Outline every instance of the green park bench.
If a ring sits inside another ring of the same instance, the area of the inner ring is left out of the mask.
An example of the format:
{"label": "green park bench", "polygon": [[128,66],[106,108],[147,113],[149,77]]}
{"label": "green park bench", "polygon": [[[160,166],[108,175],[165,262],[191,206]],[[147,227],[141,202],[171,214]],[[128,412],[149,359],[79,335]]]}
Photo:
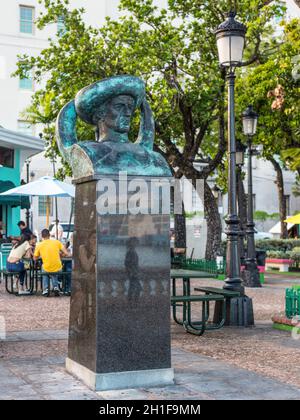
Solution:
{"label": "green park bench", "polygon": [[[18,273],[16,272],[11,272],[6,269],[0,270],[0,274],[3,276],[5,284],[5,288],[7,292],[7,293],[12,294],[18,295],[18,292],[14,291],[14,277],[18,275]],[[30,278],[27,277],[27,272],[25,278],[25,283],[26,287],[29,291],[28,295],[33,293],[33,284]],[[28,284],[29,281],[29,286]]]}
{"label": "green park bench", "polygon": [[[5,269],[1,270],[1,276],[3,276],[5,284],[5,288],[8,294],[16,294],[14,291],[13,285],[14,283],[14,276],[18,273],[14,272],[10,272]],[[10,288],[9,286],[10,283]]]}
{"label": "green park bench", "polygon": [[[47,289],[48,287],[48,292],[47,296],[49,297],[51,292],[50,281],[50,276],[54,274],[55,274],[55,273],[39,271],[36,276],[37,280],[37,283],[39,280],[41,289],[42,291],[42,280],[43,276],[46,276],[48,280],[48,284]],[[64,285],[65,280],[65,276],[72,274],[69,272],[71,271],[59,271],[56,275],[63,280],[63,292],[65,289],[65,283]],[[38,285],[36,285],[36,289],[38,289]]]}
{"label": "green park bench", "polygon": [[[198,292],[204,292],[207,296],[216,294],[221,295],[223,296],[224,300],[222,305],[219,311],[215,311],[215,315],[214,320],[216,323],[219,318],[223,318],[224,310],[225,312],[225,317],[230,316],[229,314],[230,308],[230,300],[236,298],[240,297],[240,292],[227,290],[222,288],[208,287],[195,287],[194,290]],[[209,317],[209,313],[208,311],[207,317]],[[208,309],[209,311],[209,306]]]}
{"label": "green park bench", "polygon": [[213,294],[217,294],[221,295],[225,298],[228,299],[238,297],[240,296],[240,292],[226,290],[226,289],[211,287],[197,287],[193,289],[196,291],[204,292],[207,295]]}
{"label": "green park bench", "polygon": [[[201,336],[207,330],[219,329],[224,325],[225,321],[226,314],[225,310],[226,306],[223,303],[223,316],[221,320],[217,323],[208,323],[209,306],[210,302],[215,302],[219,301],[224,302],[224,296],[217,294],[211,294],[207,295],[196,295],[174,296],[171,297],[171,304],[173,307],[173,314],[176,313],[176,306],[182,306],[183,310],[183,318],[181,322],[175,316],[174,318],[175,322],[183,326],[187,332],[196,335]],[[192,321],[192,313],[191,304],[197,302],[202,302],[202,317],[201,321]]]}

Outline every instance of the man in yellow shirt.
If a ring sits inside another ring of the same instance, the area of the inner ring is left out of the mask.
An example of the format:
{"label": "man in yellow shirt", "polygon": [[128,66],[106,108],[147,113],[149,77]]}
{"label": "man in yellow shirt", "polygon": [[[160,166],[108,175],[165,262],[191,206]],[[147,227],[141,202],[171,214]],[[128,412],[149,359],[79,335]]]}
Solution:
{"label": "man in yellow shirt", "polygon": [[[46,272],[48,275],[43,275],[43,296],[48,296],[48,276],[52,280],[52,284],[55,296],[59,296],[58,275],[62,268],[61,256],[69,256],[68,252],[61,242],[57,240],[50,240],[50,233],[48,229],[44,229],[41,233],[42,237],[42,242],[36,245],[34,256],[34,260],[41,258],[43,263],[42,272]],[[48,273],[52,273],[50,275]]]}

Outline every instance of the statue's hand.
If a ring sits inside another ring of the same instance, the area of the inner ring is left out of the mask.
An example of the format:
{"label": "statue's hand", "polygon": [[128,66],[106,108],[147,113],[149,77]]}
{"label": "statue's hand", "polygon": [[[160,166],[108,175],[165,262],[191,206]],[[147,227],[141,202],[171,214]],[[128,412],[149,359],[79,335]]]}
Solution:
{"label": "statue's hand", "polygon": [[141,105],[141,119],[138,139],[137,142],[138,143],[142,146],[150,150],[153,150],[153,146],[155,134],[155,124],[153,116],[152,111],[148,102],[145,97]]}

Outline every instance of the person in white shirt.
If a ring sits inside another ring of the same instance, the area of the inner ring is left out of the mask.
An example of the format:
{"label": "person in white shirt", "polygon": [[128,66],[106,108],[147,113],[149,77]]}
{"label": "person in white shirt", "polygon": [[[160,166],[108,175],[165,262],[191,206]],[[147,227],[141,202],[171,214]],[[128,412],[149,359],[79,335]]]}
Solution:
{"label": "person in white shirt", "polygon": [[56,239],[60,241],[62,241],[61,240],[63,236],[63,227],[59,224],[59,220],[57,218],[54,222],[53,226],[50,232],[50,235],[51,239]]}
{"label": "person in white shirt", "polygon": [[24,283],[26,272],[23,260],[22,259],[25,255],[31,258],[32,254],[30,242],[30,235],[21,235],[21,239],[14,245],[7,259],[6,266],[7,270],[14,273],[18,274],[20,283],[19,294],[23,294],[26,293],[24,289]]}

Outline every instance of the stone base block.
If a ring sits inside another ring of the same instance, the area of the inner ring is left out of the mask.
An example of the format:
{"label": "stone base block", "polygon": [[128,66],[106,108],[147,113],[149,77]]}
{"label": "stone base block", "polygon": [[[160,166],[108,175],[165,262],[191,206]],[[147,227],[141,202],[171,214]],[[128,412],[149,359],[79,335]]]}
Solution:
{"label": "stone base block", "polygon": [[101,374],[93,372],[84,366],[68,358],[66,360],[66,367],[67,371],[85,383],[91,389],[96,391],[119,390],[117,389],[136,388],[144,387],[163,386],[174,384],[174,371],[172,368],[147,370],[133,371],[122,372],[102,373]]}
{"label": "stone base block", "polygon": [[231,299],[230,304],[230,324],[228,325],[235,326],[242,326],[246,327],[254,325],[254,316],[252,299],[246,296]]}
{"label": "stone base block", "polygon": [[[252,299],[246,296],[236,298],[226,299],[226,317],[225,326],[235,326],[248,327],[254,325],[254,316]],[[214,316],[214,323],[217,323],[221,321],[223,312],[223,302],[216,302]]]}

